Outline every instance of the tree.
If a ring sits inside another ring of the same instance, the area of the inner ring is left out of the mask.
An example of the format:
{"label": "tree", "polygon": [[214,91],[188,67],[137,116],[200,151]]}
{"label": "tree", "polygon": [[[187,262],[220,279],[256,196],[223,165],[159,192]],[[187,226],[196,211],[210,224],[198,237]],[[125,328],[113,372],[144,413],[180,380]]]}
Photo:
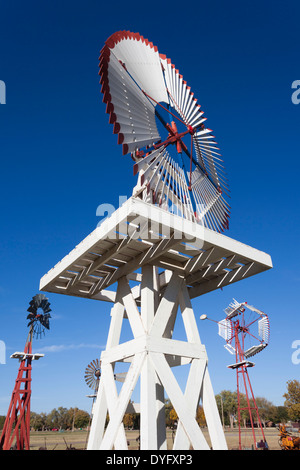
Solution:
{"label": "tree", "polygon": [[76,409],[76,413],[74,423],[74,427],[78,429],[79,428],[84,428],[88,426],[90,419],[89,413],[86,413],[88,412],[82,410]]}
{"label": "tree", "polygon": [[30,427],[34,429],[35,431],[40,430],[44,431],[45,428],[47,423],[47,415],[48,414],[44,413],[39,414],[32,412],[30,414]]}
{"label": "tree", "polygon": [[284,404],[287,408],[290,419],[296,421],[300,420],[300,382],[296,380],[289,380],[287,383],[287,392],[282,396],[286,399]]}
{"label": "tree", "polygon": [[289,418],[288,415],[288,411],[287,407],[283,406],[275,406],[274,409],[273,414],[272,412],[270,418],[275,424],[278,423],[285,423],[287,422]]}
{"label": "tree", "polygon": [[223,418],[224,415],[224,425],[229,425],[232,429],[237,413],[237,392],[232,392],[228,390],[224,390],[220,392],[221,393],[215,396],[220,416]]}
{"label": "tree", "polygon": [[0,430],[2,430],[5,422],[6,416],[0,416]]}
{"label": "tree", "polygon": [[199,426],[202,427],[206,426],[206,421],[203,408],[202,406],[198,406],[196,416],[196,420]]}
{"label": "tree", "polygon": [[126,413],[124,416],[123,421],[123,425],[124,423],[125,428],[129,428],[133,427],[134,423],[133,416],[131,413]]}
{"label": "tree", "polygon": [[258,397],[255,399],[258,409],[260,418],[263,425],[265,426],[265,422],[270,419],[271,419],[271,417],[274,412],[274,405],[269,401],[263,397]]}

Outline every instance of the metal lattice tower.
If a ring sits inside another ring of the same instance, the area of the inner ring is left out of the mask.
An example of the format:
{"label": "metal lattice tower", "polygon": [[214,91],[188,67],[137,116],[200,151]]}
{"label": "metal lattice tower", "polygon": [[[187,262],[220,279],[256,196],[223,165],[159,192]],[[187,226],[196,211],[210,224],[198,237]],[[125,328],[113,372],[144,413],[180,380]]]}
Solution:
{"label": "metal lattice tower", "polygon": [[10,403],[0,439],[0,449],[5,450],[9,450],[13,448],[17,450],[30,450],[30,415],[31,393],[32,371],[32,361],[37,360],[45,355],[37,353],[32,353],[32,342],[34,337],[40,337],[44,332],[44,328],[49,329],[50,308],[50,304],[44,294],[37,294],[31,301],[28,310],[29,314],[27,315],[29,331],[24,350],[23,352],[16,352],[10,357],[20,360],[18,372]]}
{"label": "metal lattice tower", "polygon": [[[264,448],[266,445],[266,440],[257,405],[249,376],[248,369],[254,367],[256,364],[248,359],[262,351],[269,344],[270,328],[268,315],[245,302],[239,303],[234,299],[225,310],[226,318],[218,322],[218,333],[226,342],[224,346],[229,353],[235,356],[235,362],[227,367],[236,372],[237,395],[237,417],[239,433],[239,450],[241,450],[247,445],[246,432],[243,428],[242,419],[245,414],[249,421],[252,437],[251,441],[253,449]],[[202,320],[207,319],[207,315],[200,316]]]}

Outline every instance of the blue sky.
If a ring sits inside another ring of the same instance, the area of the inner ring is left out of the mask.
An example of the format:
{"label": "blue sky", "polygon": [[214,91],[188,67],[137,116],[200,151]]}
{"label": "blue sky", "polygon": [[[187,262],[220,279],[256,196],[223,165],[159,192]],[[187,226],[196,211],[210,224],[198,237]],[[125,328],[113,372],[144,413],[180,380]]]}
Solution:
{"label": "blue sky", "polygon": [[[9,358],[10,354],[23,349],[27,333],[26,318],[29,301],[39,291],[39,279],[94,229],[99,221],[96,211],[99,204],[109,203],[117,207],[119,195],[130,197],[134,183],[131,159],[123,156],[108,120],[100,91],[98,72],[98,55],[105,41],[113,32],[124,29],[138,32],[158,46],[160,52],[169,56],[191,87],[207,118],[207,126],[213,129],[224,159],[231,191],[231,212],[230,227],[226,235],[271,254],[274,266],[272,270],[197,299],[193,303],[202,340],[208,351],[210,373],[215,393],[235,389],[235,375],[225,367],[232,362],[213,323],[199,321],[199,316],[204,313],[218,321],[224,317],[223,310],[233,298],[252,304],[269,314],[271,331],[270,345],[255,359],[256,367],[250,371],[254,392],[277,405],[283,404],[287,380],[300,378],[300,365],[292,362],[293,342],[300,340],[298,291],[300,283],[299,264],[299,189],[298,182],[300,147],[299,131],[300,106],[292,103],[292,83],[299,78],[299,2],[257,1],[217,1],[190,3],[185,7],[179,2],[136,2],[64,1],[12,1],[1,4],[0,27],[0,79],[6,83],[6,105],[0,106],[1,209],[0,280],[0,339],[6,344],[6,364],[0,364],[0,414],[6,414],[18,367],[17,361]],[[86,365],[104,349],[109,322],[109,304],[58,295],[49,294],[52,310],[51,329],[45,338],[34,343],[34,351],[45,353],[45,357],[34,364],[32,410],[48,412],[58,406],[76,406],[89,411],[91,403],[86,396],[89,392],[83,378]]]}

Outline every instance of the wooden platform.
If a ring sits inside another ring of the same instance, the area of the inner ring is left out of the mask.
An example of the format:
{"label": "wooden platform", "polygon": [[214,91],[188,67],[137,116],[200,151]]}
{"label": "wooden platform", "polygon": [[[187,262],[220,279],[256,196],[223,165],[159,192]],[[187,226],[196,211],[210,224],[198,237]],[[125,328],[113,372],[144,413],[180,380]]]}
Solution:
{"label": "wooden platform", "polygon": [[[220,234],[138,199],[130,198],[45,275],[40,279],[40,290],[55,293],[114,302],[116,294],[112,287],[118,279],[126,275],[130,280],[141,281],[140,268],[148,263],[160,268],[161,286],[168,281],[167,272],[174,271],[184,278],[189,291],[190,299],[249,277],[272,268],[271,257],[265,253]],[[134,296],[139,297],[138,284]]]}

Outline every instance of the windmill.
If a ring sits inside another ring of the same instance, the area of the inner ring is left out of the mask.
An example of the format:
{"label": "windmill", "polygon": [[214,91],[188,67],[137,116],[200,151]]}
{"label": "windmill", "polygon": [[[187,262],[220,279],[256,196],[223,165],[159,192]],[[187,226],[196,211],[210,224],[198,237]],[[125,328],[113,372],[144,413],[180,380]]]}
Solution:
{"label": "windmill", "polygon": [[171,207],[174,212],[188,219],[214,230],[222,231],[228,227],[230,209],[226,199],[228,192],[228,185],[222,159],[211,129],[205,127],[206,118],[191,89],[176,68],[166,56],[159,53],[156,46],[139,34],[126,31],[121,31],[112,35],[107,41],[100,54],[100,81],[103,98],[113,131],[118,137],[118,144],[122,144],[122,153],[131,157],[134,161],[133,173],[139,175],[137,185],[134,189],[133,195],[162,207]]}
{"label": "windmill", "polygon": [[[133,166],[133,172],[137,179],[131,198],[119,207],[40,280],[40,290],[113,303],[106,347],[101,354],[101,377],[95,403],[88,445],[88,449],[128,449],[123,420],[135,386],[140,386],[140,444],[142,450],[167,450],[165,411],[165,394],[169,398],[179,418],[173,449],[227,449],[227,444],[218,411],[207,365],[208,360],[205,348],[201,341],[192,306],[192,299],[271,268],[272,264],[270,256],[219,233],[228,228],[230,209],[227,200],[229,192],[225,169],[212,131],[207,127],[204,114],[191,89],[168,57],[160,53],[153,43],[139,34],[128,31],[118,31],[106,40],[100,54],[99,73],[104,105],[122,154]],[[129,369],[120,392],[115,385],[115,365],[119,362],[129,363]],[[210,436],[210,444],[206,439],[196,421],[196,410],[201,400]],[[190,369],[184,392],[180,387],[172,368],[189,364]],[[186,341],[176,339],[174,330],[176,322],[182,320]],[[132,338],[123,342],[123,326],[127,320]],[[112,189],[116,181],[111,177]],[[106,428],[105,423],[109,414],[109,421]]]}
{"label": "windmill", "polygon": [[[88,365],[85,370],[85,376],[84,374],[85,381],[88,386],[93,389],[94,393],[91,397],[96,397],[97,392],[99,387],[99,384],[101,376],[101,362],[98,358],[93,360],[88,364]],[[127,373],[123,373],[119,373],[113,375],[116,381],[120,382],[124,382]]]}
{"label": "windmill", "polygon": [[50,303],[44,294],[37,294],[30,302],[28,310],[29,314],[27,315],[29,331],[24,350],[23,352],[16,352],[10,357],[19,359],[20,364],[8,411],[3,428],[0,441],[0,449],[5,450],[9,450],[14,447],[17,450],[30,450],[30,418],[31,386],[32,361],[37,360],[45,355],[37,353],[32,353],[32,344],[33,338],[40,338],[45,333],[45,329],[49,330],[50,326],[49,319],[51,318],[50,311]]}
{"label": "windmill", "polygon": [[[253,368],[256,364],[248,359],[262,351],[269,344],[270,329],[268,315],[245,302],[239,303],[234,299],[225,310],[226,318],[218,322],[218,333],[225,341],[225,349],[231,354],[235,356],[235,362],[227,367],[236,371],[237,395],[237,405],[239,436],[239,448],[241,451],[243,447],[242,436],[243,432],[242,419],[242,415],[246,413],[246,417],[248,418],[252,435],[252,445],[254,449],[263,448],[267,448],[266,440],[258,409],[248,373],[248,368]],[[199,318],[203,320],[207,319],[207,315],[203,315]],[[242,390],[245,393],[243,398]]]}

